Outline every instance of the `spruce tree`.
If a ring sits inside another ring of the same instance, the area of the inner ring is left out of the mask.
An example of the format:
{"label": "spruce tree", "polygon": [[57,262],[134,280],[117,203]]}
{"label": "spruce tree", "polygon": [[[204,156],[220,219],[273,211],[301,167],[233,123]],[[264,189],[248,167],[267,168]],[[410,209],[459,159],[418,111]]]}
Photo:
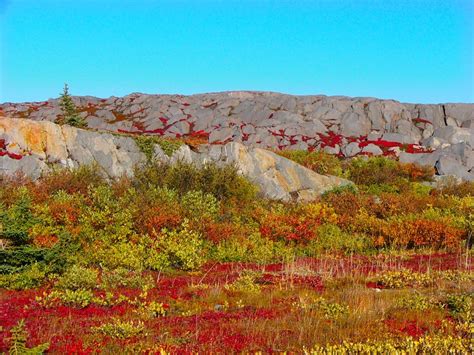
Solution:
{"label": "spruce tree", "polygon": [[67,124],[76,127],[85,127],[87,124],[85,120],[80,116],[74,103],[69,93],[69,88],[66,83],[64,86],[63,92],[60,97],[60,106],[63,113],[63,117],[60,123]]}

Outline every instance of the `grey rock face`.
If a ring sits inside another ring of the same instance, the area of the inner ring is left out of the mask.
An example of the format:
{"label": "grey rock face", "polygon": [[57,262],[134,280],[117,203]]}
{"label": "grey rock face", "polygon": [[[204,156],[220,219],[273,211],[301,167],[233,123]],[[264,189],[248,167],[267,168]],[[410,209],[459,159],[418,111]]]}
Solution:
{"label": "grey rock face", "polygon": [[[143,133],[169,137],[196,136],[211,143],[238,142],[246,146],[273,149],[315,149],[348,156],[368,153],[378,155],[387,154],[388,150],[381,141],[400,144],[391,148],[410,161],[433,161],[422,156],[432,150],[442,152],[440,156],[456,154],[448,149],[450,145],[465,143],[470,151],[463,155],[469,155],[474,146],[474,104],[444,104],[434,105],[408,104],[395,101],[370,98],[329,97],[321,95],[294,96],[268,92],[224,92],[188,96],[176,95],[150,95],[135,93],[121,98],[113,97],[102,99],[91,97],[73,97],[91,128],[113,132]],[[49,101],[17,104],[10,103],[0,104],[0,116],[27,118],[37,121],[54,121],[61,112],[58,101],[54,99]],[[115,169],[119,153],[111,160],[91,150],[80,159],[98,159],[105,162],[109,172]],[[357,152],[356,142],[362,141],[366,136],[370,143]],[[460,158],[461,165],[466,166],[467,158]],[[12,151],[21,150],[21,144],[17,147],[11,147]]]}

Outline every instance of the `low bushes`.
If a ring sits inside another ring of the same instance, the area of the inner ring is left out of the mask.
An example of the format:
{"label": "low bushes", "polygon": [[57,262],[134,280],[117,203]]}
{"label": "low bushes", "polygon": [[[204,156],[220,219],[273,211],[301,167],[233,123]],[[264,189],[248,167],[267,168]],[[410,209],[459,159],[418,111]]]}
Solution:
{"label": "low bushes", "polygon": [[[200,168],[182,163],[171,165],[152,163],[137,170],[135,178],[126,178],[105,182],[95,168],[82,168],[62,174],[54,172],[35,183],[25,180],[15,185],[5,180],[0,185],[0,238],[7,249],[0,250],[2,282],[5,287],[22,288],[43,282],[50,274],[67,272],[58,280],[58,287],[73,289],[86,286],[74,286],[74,275],[96,280],[91,270],[100,270],[111,284],[136,283],[124,275],[150,270],[165,271],[171,269],[196,270],[208,260],[253,262],[260,264],[284,260],[300,255],[315,256],[327,253],[372,253],[379,249],[417,249],[458,250],[462,246],[471,247],[472,241],[474,200],[472,196],[457,197],[439,188],[430,193],[409,180],[424,180],[429,174],[421,168],[403,167],[392,160],[375,158],[366,160],[351,161],[346,168],[358,183],[369,184],[331,190],[317,203],[284,203],[259,199],[255,187],[239,174],[233,166],[222,167],[207,165]],[[407,181],[408,189],[391,189],[401,176]],[[315,160],[318,154],[300,157]],[[91,281],[88,288],[97,281]]]}

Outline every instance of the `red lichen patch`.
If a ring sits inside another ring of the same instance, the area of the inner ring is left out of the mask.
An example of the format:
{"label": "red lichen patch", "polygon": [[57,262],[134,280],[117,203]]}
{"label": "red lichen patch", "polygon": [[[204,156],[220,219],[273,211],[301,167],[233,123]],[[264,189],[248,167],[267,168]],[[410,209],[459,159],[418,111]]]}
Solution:
{"label": "red lichen patch", "polygon": [[112,114],[114,115],[115,119],[111,121],[107,122],[111,124],[118,122],[127,121],[129,118],[129,116],[124,114],[121,112],[114,110],[112,110]]}
{"label": "red lichen patch", "polygon": [[433,151],[416,144],[404,144],[399,142],[391,141],[384,140],[380,138],[376,140],[368,140],[364,137],[361,137],[359,141],[359,147],[363,148],[369,145],[369,144],[373,144],[377,146],[382,150],[384,155],[394,155],[393,148],[400,148],[400,150],[404,151],[411,154],[430,153]]}
{"label": "red lichen patch", "polygon": [[321,148],[328,147],[330,147],[335,148],[337,144],[338,145],[342,143],[343,136],[335,133],[331,131],[326,135],[322,133],[318,133],[321,143]]}
{"label": "red lichen patch", "polygon": [[20,160],[24,157],[22,155],[6,151],[0,151],[0,156],[7,156],[11,159],[16,160]]}
{"label": "red lichen patch", "polygon": [[87,116],[95,116],[98,109],[99,108],[95,105],[91,103],[88,103],[87,106],[83,106],[79,108],[78,107],[78,112],[87,112]]}

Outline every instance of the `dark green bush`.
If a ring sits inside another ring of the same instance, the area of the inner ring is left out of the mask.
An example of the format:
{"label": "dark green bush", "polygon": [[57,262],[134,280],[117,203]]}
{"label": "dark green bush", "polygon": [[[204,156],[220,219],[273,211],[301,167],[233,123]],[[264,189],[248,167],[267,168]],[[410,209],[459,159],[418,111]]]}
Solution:
{"label": "dark green bush", "polygon": [[191,164],[179,162],[172,165],[161,163],[156,163],[149,166],[138,168],[135,173],[135,187],[139,190],[145,192],[152,187],[166,187],[176,191],[179,195],[183,195],[190,191],[201,191],[205,193],[211,194],[219,200],[228,200],[232,199],[244,202],[249,201],[255,198],[257,191],[256,187],[238,173],[236,168],[232,166],[228,166],[220,167],[215,164],[207,164],[201,168]]}
{"label": "dark green bush", "polygon": [[28,189],[21,187],[18,192],[18,197],[14,204],[13,204],[8,208],[6,208],[0,204],[0,239],[7,239],[15,245],[25,245],[29,240],[28,231],[35,223],[35,219],[31,210],[32,202]]}

